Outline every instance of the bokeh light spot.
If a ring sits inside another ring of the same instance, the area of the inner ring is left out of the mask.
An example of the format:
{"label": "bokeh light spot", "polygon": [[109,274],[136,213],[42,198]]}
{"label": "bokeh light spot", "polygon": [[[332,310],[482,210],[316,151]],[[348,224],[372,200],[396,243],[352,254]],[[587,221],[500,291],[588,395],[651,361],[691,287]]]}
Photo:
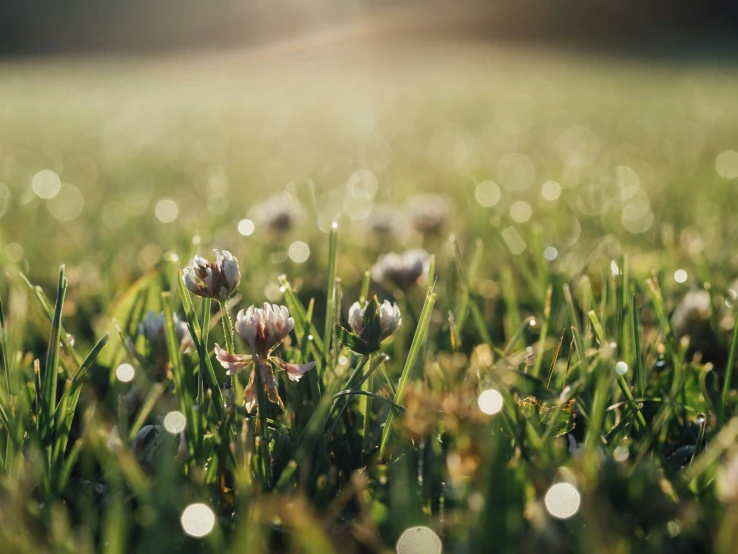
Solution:
{"label": "bokeh light spot", "polygon": [[541,188],[541,194],[544,199],[548,201],[554,201],[558,199],[561,193],[561,187],[558,182],[552,181],[546,181]]}
{"label": "bokeh light spot", "polygon": [[13,242],[6,245],[4,249],[5,254],[10,262],[15,263],[19,262],[23,259],[24,251],[21,245],[17,243]]}
{"label": "bokeh light spot", "polygon": [[524,201],[518,201],[513,203],[510,209],[510,213],[511,217],[514,221],[518,223],[522,223],[526,222],[531,218],[532,214],[532,210],[531,205]]}
{"label": "bokeh light spot", "polygon": [[46,169],[35,174],[32,180],[32,187],[35,194],[41,198],[46,199],[54,198],[60,191],[62,185],[59,177],[56,172]]}
{"label": "bokeh light spot", "polygon": [[155,214],[158,220],[164,223],[171,223],[177,219],[179,212],[178,205],[172,199],[163,199],[158,201],[155,207]]}
{"label": "bokeh light spot", "polygon": [[613,458],[618,462],[622,463],[628,460],[630,452],[628,447],[624,445],[618,445],[613,452]]}
{"label": "bokeh light spot", "polygon": [[82,212],[84,205],[84,198],[81,192],[77,187],[67,184],[63,184],[56,195],[47,201],[47,207],[52,216],[56,219],[63,222],[71,221],[77,218]]}
{"label": "bokeh light spot", "polygon": [[492,207],[498,204],[501,198],[501,191],[499,185],[492,181],[483,181],[476,186],[475,193],[475,199],[480,206],[487,207]]}
{"label": "bokeh light spot", "polygon": [[503,398],[499,391],[492,389],[488,389],[481,393],[478,398],[478,406],[482,412],[488,415],[494,415],[501,411],[503,404]]}
{"label": "bokeh light spot", "polygon": [[514,227],[507,227],[501,233],[502,237],[513,256],[521,253],[526,249],[526,245],[523,239]]}
{"label": "bokeh light spot", "polygon": [[688,275],[686,271],[682,269],[679,269],[675,271],[674,276],[675,281],[679,283],[683,283],[687,281]]}
{"label": "bokeh light spot", "polygon": [[546,508],[550,515],[558,519],[567,519],[575,515],[579,509],[581,502],[581,496],[577,489],[572,485],[568,483],[557,483],[550,487],[545,496],[544,500]]}
{"label": "bokeh light spot", "polygon": [[179,434],[185,429],[186,425],[186,419],[184,415],[180,412],[175,410],[167,413],[163,420],[163,425],[167,431],[173,434]]}
{"label": "bokeh light spot", "polygon": [[126,383],[132,381],[135,375],[135,370],[133,366],[127,363],[123,363],[117,367],[116,372],[116,376],[119,381]]}
{"label": "bokeh light spot", "polygon": [[396,550],[397,554],[440,554],[442,551],[442,544],[440,539],[436,533],[430,528],[422,526],[417,526],[405,530],[400,537],[396,545]]}
{"label": "bokeh light spot", "polygon": [[239,221],[238,226],[238,231],[241,235],[245,236],[249,236],[253,234],[255,227],[254,222],[251,220],[246,218]]}
{"label": "bokeh light spot", "polygon": [[720,153],[716,160],[716,170],[724,179],[733,179],[738,178],[738,152],[731,150]]}
{"label": "bokeh light spot", "polygon": [[291,260],[296,263],[301,263],[306,262],[310,255],[310,249],[308,245],[304,242],[300,241],[296,241],[291,244],[288,250],[288,254]]}
{"label": "bokeh light spot", "polygon": [[188,535],[198,538],[204,537],[211,533],[215,525],[215,515],[212,509],[204,503],[195,503],[186,507],[182,513],[180,520],[183,529]]}
{"label": "bokeh light spot", "polygon": [[350,195],[359,200],[371,200],[375,195],[378,189],[378,182],[377,178],[373,172],[365,169],[361,169],[353,173],[349,178],[348,183],[348,187]]}

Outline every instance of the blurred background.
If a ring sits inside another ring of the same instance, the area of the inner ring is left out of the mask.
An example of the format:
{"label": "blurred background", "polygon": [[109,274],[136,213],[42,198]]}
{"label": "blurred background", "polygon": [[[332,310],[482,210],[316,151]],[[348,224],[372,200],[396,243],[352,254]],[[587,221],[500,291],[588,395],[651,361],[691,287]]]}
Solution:
{"label": "blurred background", "polygon": [[727,265],[726,276],[738,269],[738,260],[723,246],[738,237],[730,202],[738,175],[738,78],[735,63],[738,10],[735,2],[527,0],[513,2],[228,0],[76,1],[57,3],[29,1],[0,4],[0,260],[27,273],[34,282],[53,288],[59,263],[67,263],[71,284],[68,309],[99,315],[136,279],[167,262],[172,272],[195,253],[224,247],[259,270],[245,271],[244,287],[250,299],[279,301],[278,275],[301,276],[307,294],[319,294],[324,285],[325,233],[337,220],[343,241],[340,273],[350,288],[383,251],[421,248],[442,254],[452,232],[466,245],[482,236],[490,274],[481,294],[493,304],[500,291],[494,281],[505,258],[572,276],[586,270],[591,250],[606,241],[612,257],[628,251],[634,271],[649,272],[667,252],[671,260],[703,255]]}
{"label": "blurred background", "polygon": [[715,33],[731,34],[738,24],[738,6],[732,0],[598,0],[523,0],[514,2],[503,0],[322,0],[315,2],[292,0],[215,0],[206,3],[195,0],[74,0],[60,4],[39,0],[20,1],[10,0],[0,5],[0,52],[7,55],[146,51],[188,48],[254,45],[353,26],[347,33],[371,33],[404,38],[413,37],[436,38],[440,36],[491,39],[549,40],[614,46],[627,40],[638,40],[641,47],[667,41],[680,42],[687,35],[715,38]]}

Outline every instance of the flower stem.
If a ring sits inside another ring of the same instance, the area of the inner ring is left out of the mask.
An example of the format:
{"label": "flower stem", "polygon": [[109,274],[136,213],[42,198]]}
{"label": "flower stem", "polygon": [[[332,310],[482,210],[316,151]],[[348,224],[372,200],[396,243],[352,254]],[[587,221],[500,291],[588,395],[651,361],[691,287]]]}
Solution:
{"label": "flower stem", "polygon": [[[225,301],[219,300],[219,304],[221,313],[221,318],[225,337],[226,349],[230,354],[235,354],[233,339],[233,328],[227,306]],[[231,400],[233,403],[236,392],[237,377],[235,374],[231,376]]]}
{"label": "flower stem", "polygon": [[219,299],[219,304],[221,313],[226,345],[226,348],[229,353],[234,353],[233,332],[233,328],[229,313],[225,301],[220,301]]}
{"label": "flower stem", "polygon": [[253,369],[255,373],[255,384],[257,391],[258,407],[257,405],[260,431],[260,453],[259,458],[262,477],[262,482],[267,489],[271,482],[269,458],[269,443],[267,417],[267,398],[263,379],[261,373],[261,364],[266,363],[259,357],[254,355],[255,363]]}
{"label": "flower stem", "polygon": [[[203,298],[201,309],[201,319],[202,323],[201,332],[201,339],[204,345],[204,350],[207,351],[207,346],[209,326],[211,303],[211,298]],[[204,400],[204,377],[203,364],[201,364],[200,370],[198,373],[198,389],[197,404],[199,408]]]}

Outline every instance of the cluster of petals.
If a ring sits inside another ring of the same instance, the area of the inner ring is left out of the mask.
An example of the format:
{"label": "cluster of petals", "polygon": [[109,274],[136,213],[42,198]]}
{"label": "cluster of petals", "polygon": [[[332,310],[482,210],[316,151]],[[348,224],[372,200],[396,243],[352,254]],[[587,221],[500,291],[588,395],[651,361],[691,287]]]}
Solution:
{"label": "cluster of petals", "polygon": [[278,194],[270,197],[260,204],[254,206],[251,213],[253,218],[260,227],[265,227],[277,233],[285,232],[293,228],[300,219],[302,215],[302,209],[299,203],[288,194]]}
{"label": "cluster of petals", "polygon": [[[391,303],[386,299],[379,307],[378,313],[381,330],[381,341],[394,334],[399,328],[402,322],[401,312],[396,303]],[[359,302],[354,302],[350,308],[348,320],[351,327],[355,334],[359,335],[363,332],[364,318],[367,304],[363,309]]]}
{"label": "cluster of petals", "polygon": [[404,252],[400,254],[393,252],[381,255],[377,261],[373,266],[371,272],[372,279],[377,282],[391,281],[401,288],[422,282],[427,276],[430,263],[430,258],[427,252],[422,249],[412,249]]}
{"label": "cluster of petals", "polygon": [[[138,324],[138,331],[146,340],[149,344],[151,351],[157,355],[166,354],[167,352],[166,332],[165,317],[163,312],[158,313],[150,311],[143,322]],[[192,339],[186,324],[174,313],[174,328],[181,351],[184,352],[188,350],[192,344]]]}
{"label": "cluster of petals", "polygon": [[408,198],[407,205],[410,222],[413,228],[417,231],[424,234],[432,233],[438,231],[451,214],[453,206],[453,201],[447,195],[429,194],[418,194]]}
{"label": "cluster of petals", "polygon": [[257,404],[257,394],[255,372],[258,368],[269,400],[283,407],[277,388],[277,382],[273,372],[274,368],[285,371],[290,380],[299,381],[303,374],[315,366],[315,362],[300,364],[289,364],[273,353],[295,326],[287,307],[265,303],[261,309],[252,305],[246,310],[238,311],[235,328],[238,335],[251,352],[250,355],[231,354],[216,344],[215,349],[216,358],[227,371],[227,375],[233,375],[247,368],[252,368],[249,381],[244,391],[244,398],[247,411],[251,412]]}
{"label": "cluster of petals", "polygon": [[192,293],[202,297],[225,301],[239,286],[241,276],[237,259],[227,250],[214,250],[216,259],[214,263],[196,255],[190,265],[183,270],[185,284]]}

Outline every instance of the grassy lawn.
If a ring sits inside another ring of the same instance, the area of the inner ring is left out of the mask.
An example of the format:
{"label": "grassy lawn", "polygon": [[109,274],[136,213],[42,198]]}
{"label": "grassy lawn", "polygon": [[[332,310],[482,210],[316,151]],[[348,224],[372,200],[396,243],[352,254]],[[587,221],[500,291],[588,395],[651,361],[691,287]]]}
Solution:
{"label": "grassy lawn", "polygon": [[[0,293],[2,303],[0,397],[0,552],[372,552],[731,553],[738,536],[738,404],[733,384],[738,223],[738,73],[729,65],[471,43],[389,42],[370,36],[358,43],[289,43],[256,51],[174,55],[145,60],[114,58],[3,61],[0,67]],[[230,261],[217,265],[214,250],[230,252],[238,261],[238,280]],[[267,302],[285,310],[238,313]],[[197,254],[212,265],[192,269]]]}

